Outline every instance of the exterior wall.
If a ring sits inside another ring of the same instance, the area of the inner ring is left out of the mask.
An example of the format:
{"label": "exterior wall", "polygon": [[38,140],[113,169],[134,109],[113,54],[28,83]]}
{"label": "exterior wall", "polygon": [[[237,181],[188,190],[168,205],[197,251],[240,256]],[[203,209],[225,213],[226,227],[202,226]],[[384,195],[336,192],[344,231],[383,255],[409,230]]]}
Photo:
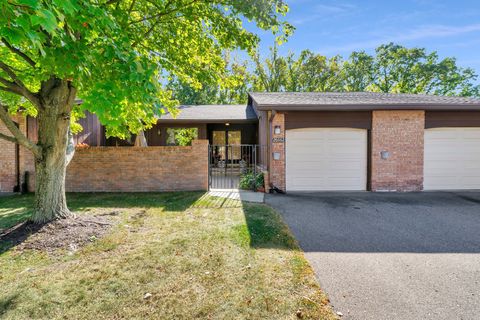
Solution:
{"label": "exterior wall", "polygon": [[187,147],[148,147],[144,148],[134,147],[103,147],[78,149],[67,169],[66,188],[68,192],[139,192],[193,190],[208,190],[208,140],[197,140]]}
{"label": "exterior wall", "polygon": [[[0,192],[13,192],[14,188],[17,184],[16,169],[16,145],[11,142],[0,138]],[[5,134],[11,136],[9,131],[0,120],[0,133]]]}
{"label": "exterior wall", "polygon": [[[285,167],[285,114],[281,113],[276,113],[273,118],[271,122],[270,130],[272,139],[269,143],[271,144],[270,165],[270,183],[274,186],[282,190],[286,190]],[[273,153],[277,153],[277,151],[280,155],[280,160],[273,160]],[[280,126],[281,132],[280,134],[275,134],[274,131],[275,126]]]}
{"label": "exterior wall", "polygon": [[431,128],[446,127],[480,127],[480,111],[425,111],[425,128],[427,129]]}
{"label": "exterior wall", "polygon": [[[371,145],[371,191],[419,191],[423,189],[424,134],[425,118],[425,111],[373,111],[372,118]],[[388,151],[390,155],[388,159],[381,159],[381,151]]]}
{"label": "exterior wall", "polygon": [[[35,161],[32,152],[28,150],[22,146],[20,146],[20,176],[21,184],[26,184],[27,190],[25,191],[32,192],[35,190]],[[36,126],[32,126],[30,119],[35,119],[28,117],[24,117],[19,120],[19,126],[22,131],[28,138],[34,142],[38,141]],[[28,178],[26,176],[25,172],[28,172]],[[26,177],[28,179],[28,181],[26,181]]]}
{"label": "exterior wall", "polygon": [[369,111],[297,111],[286,113],[285,125],[287,130],[292,129],[315,128],[348,128],[371,129],[371,125],[372,113]]}
{"label": "exterior wall", "polygon": [[[258,117],[258,144],[264,149],[261,153],[259,159],[259,163],[264,169],[268,169],[268,157],[269,153],[268,149],[269,133],[269,128],[268,113],[264,111],[257,111]],[[266,183],[267,189],[269,184]]]}

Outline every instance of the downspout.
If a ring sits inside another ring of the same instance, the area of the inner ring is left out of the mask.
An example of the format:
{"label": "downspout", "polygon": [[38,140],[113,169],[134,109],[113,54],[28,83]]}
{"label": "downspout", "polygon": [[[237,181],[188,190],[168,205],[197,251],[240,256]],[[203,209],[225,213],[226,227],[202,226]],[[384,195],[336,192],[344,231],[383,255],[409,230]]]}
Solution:
{"label": "downspout", "polygon": [[270,194],[276,187],[273,185],[272,180],[272,169],[271,165],[272,161],[272,148],[271,148],[273,141],[272,143],[272,138],[271,138],[273,134],[272,129],[272,122],[274,117],[277,113],[276,109],[271,111],[267,111],[268,122],[267,139],[268,165],[269,185],[270,191],[269,189]]}

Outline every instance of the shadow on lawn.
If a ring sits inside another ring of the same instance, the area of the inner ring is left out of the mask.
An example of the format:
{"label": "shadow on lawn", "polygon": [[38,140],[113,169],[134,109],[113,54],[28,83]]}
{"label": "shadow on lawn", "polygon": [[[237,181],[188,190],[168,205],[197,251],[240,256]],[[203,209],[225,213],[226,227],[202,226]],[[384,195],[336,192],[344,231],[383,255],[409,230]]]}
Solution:
{"label": "shadow on lawn", "polygon": [[246,221],[246,226],[248,231],[249,243],[252,248],[272,248],[286,250],[298,250],[299,248],[297,242],[286,225],[283,222],[281,218],[273,209],[266,205],[243,203],[243,209]]}
{"label": "shadow on lawn", "polygon": [[9,310],[14,308],[16,303],[16,301],[18,298],[18,294],[13,294],[15,295],[10,295],[2,297],[0,297],[0,318]]}
{"label": "shadow on lawn", "polygon": [[[87,212],[91,209],[118,208],[159,208],[167,211],[182,212],[191,207],[206,193],[203,192],[174,192],[170,193],[87,193],[67,194],[68,205],[71,211],[76,212]],[[35,225],[27,221],[31,214],[33,206],[34,198],[32,194],[29,195],[5,197],[0,200],[0,254],[1,254],[22,243],[42,228],[42,225]]]}
{"label": "shadow on lawn", "polygon": [[262,204],[245,202],[238,199],[233,199],[228,197],[216,196],[212,196],[206,193],[194,203],[192,207],[197,208],[220,209],[229,209],[238,208],[242,209],[245,219],[246,224],[236,225],[233,231],[238,242],[244,245],[248,245],[253,248],[273,248],[287,250],[298,250],[299,248],[297,243],[290,231],[279,215],[269,206]]}

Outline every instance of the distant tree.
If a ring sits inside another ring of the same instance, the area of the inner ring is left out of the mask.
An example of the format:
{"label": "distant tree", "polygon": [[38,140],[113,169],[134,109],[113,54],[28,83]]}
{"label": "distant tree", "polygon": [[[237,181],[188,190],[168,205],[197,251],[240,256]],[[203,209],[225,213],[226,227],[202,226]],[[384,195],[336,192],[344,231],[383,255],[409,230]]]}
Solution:
{"label": "distant tree", "polygon": [[238,62],[235,58],[232,62],[228,53],[223,54],[225,62],[225,69],[221,71],[219,83],[202,83],[196,87],[191,84],[181,80],[177,77],[173,76],[165,87],[173,92],[173,96],[180,104],[189,105],[218,104],[233,104],[246,103],[247,98],[247,94],[251,87],[252,80],[252,76],[248,70],[248,61]]}
{"label": "distant tree", "polygon": [[479,86],[475,83],[477,76],[473,69],[458,67],[455,58],[439,59],[437,52],[427,53],[425,48],[408,48],[391,43],[377,47],[374,55],[370,55],[363,51],[354,52],[344,61],[341,56],[327,57],[305,49],[297,56],[292,53],[285,56],[279,55],[277,46],[270,47],[270,55],[262,61],[258,53],[254,58],[254,78],[253,87],[257,91],[325,92],[354,91],[369,91],[391,93],[417,93],[442,95],[479,96]]}
{"label": "distant tree", "polygon": [[258,52],[253,58],[254,66],[253,90],[256,91],[275,92],[284,91],[287,79],[286,74],[286,59],[278,54],[278,46],[276,45],[270,48],[270,56],[263,60]]}
{"label": "distant tree", "polygon": [[344,90],[346,91],[359,92],[366,91],[371,84],[374,83],[376,77],[375,68],[374,57],[367,54],[363,51],[358,52],[353,52],[348,59],[343,63],[341,79],[342,77],[344,84]]}
{"label": "distant tree", "polygon": [[[457,65],[455,58],[439,59],[437,52],[427,53],[424,48],[408,48],[391,43],[377,47],[375,56],[370,57],[363,52],[354,52],[345,65],[344,71],[345,79],[358,79],[354,82],[358,87],[353,89],[391,93],[417,93],[439,95],[454,95],[469,96],[478,95],[479,87],[473,83],[478,77],[471,68],[462,68]],[[365,87],[369,80],[369,85]],[[352,75],[355,71],[356,76]]]}
{"label": "distant tree", "polygon": [[[226,64],[221,54],[225,50],[241,49],[253,53],[259,37],[243,28],[242,19],[250,20],[262,29],[274,31],[281,35],[288,34],[291,28],[279,18],[289,10],[283,0],[110,0],[98,1],[76,0],[0,0],[0,117],[12,135],[0,134],[0,138],[20,144],[33,153],[35,160],[36,184],[36,198],[32,221],[39,223],[71,215],[66,203],[65,192],[65,173],[68,160],[68,135],[71,123],[85,110],[92,111],[107,128],[107,134],[123,138],[151,126],[165,109],[173,110],[176,102],[162,85],[162,75],[172,75],[195,88],[200,88],[200,84],[219,83]],[[38,118],[38,143],[30,141],[16,126],[10,116],[18,112],[28,113]],[[74,105],[75,97],[83,98],[83,105]]]}

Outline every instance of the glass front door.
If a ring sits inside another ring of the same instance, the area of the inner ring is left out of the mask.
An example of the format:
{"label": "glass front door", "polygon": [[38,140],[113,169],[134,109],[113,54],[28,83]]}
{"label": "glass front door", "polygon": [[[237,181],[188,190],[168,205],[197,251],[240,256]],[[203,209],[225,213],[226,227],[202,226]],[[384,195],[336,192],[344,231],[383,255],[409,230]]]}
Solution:
{"label": "glass front door", "polygon": [[[213,145],[218,147],[218,152],[222,160],[228,159],[231,160],[240,160],[241,156],[241,131],[237,130],[238,131],[220,131],[212,131],[212,139]],[[230,147],[222,147],[227,145]],[[228,149],[228,155],[226,154]]]}

